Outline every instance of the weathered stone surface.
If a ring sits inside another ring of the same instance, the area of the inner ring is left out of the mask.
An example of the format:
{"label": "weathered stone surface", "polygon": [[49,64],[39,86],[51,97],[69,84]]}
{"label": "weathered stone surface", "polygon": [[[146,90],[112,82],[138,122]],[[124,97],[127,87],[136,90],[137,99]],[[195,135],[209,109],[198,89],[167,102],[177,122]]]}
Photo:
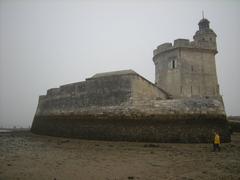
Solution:
{"label": "weathered stone surface", "polygon": [[[153,92],[146,90],[150,84],[138,76],[124,75],[118,75],[118,81],[112,81],[112,78],[104,79],[105,83],[102,83],[102,78],[97,78],[93,80],[91,88],[96,90],[91,92],[91,97],[88,101],[89,94],[84,101],[89,103],[82,104],[80,98],[70,96],[66,96],[55,98],[50,97],[40,98],[38,108],[32,126],[32,132],[40,134],[44,134],[56,136],[75,137],[89,139],[112,140],[144,141],[161,142],[211,142],[212,135],[214,130],[220,130],[223,142],[230,142],[230,137],[228,131],[228,126],[225,115],[223,104],[221,99],[192,98],[184,99],[161,99],[157,100],[155,96],[151,96],[156,92],[155,86],[149,88],[154,90]],[[98,93],[104,88],[109,80],[112,87],[121,87],[120,79],[126,82],[132,82],[126,86],[121,90],[128,93],[120,93],[117,100],[109,96],[104,95],[104,99],[98,97]],[[142,91],[135,90],[139,84],[144,87]],[[92,96],[98,98],[91,101]]]}
{"label": "weathered stone surface", "polygon": [[225,120],[225,116],[207,115],[199,115],[195,114],[189,115],[153,115],[148,116],[141,114],[134,114],[131,116],[125,116],[124,114],[115,116],[111,114],[103,114],[102,116],[86,115],[79,116],[75,115],[57,116],[52,115],[50,116],[35,116],[32,131],[39,134],[43,134],[55,136],[59,136],[102,140],[137,141],[160,142],[183,142],[185,143],[212,142],[212,135],[214,129],[220,130],[223,143],[224,142],[230,142],[230,137],[227,131],[227,125]]}

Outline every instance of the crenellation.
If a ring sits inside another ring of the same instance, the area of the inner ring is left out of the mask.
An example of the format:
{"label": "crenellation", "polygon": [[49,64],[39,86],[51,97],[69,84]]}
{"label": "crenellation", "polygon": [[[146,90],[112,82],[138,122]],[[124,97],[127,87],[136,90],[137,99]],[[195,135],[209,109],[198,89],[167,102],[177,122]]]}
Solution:
{"label": "crenellation", "polygon": [[[215,55],[217,52],[216,46],[216,42],[213,42],[211,43],[207,41],[201,41],[195,42],[197,41],[191,41],[187,39],[177,39],[175,40],[174,41],[173,46],[168,46],[158,49],[158,48],[153,51],[153,57],[154,59],[160,55],[168,52],[175,49],[182,48],[187,49],[191,51],[209,52],[214,52]],[[172,43],[168,43],[166,44],[170,44]],[[164,42],[163,46],[165,44]]]}
{"label": "crenellation", "polygon": [[190,47],[190,40],[188,39],[177,39],[175,40],[174,41],[174,48],[181,47]]}
{"label": "crenellation", "polygon": [[160,53],[168,50],[172,48],[172,46],[173,48],[172,43],[164,43],[160,45],[157,47],[158,48],[153,51],[154,52],[154,56]]}

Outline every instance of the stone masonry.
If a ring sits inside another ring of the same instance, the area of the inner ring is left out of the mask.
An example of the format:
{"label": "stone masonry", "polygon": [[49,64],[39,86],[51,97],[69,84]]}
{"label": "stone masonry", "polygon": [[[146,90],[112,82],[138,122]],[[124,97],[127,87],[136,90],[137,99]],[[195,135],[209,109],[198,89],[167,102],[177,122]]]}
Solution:
{"label": "stone masonry", "polygon": [[227,121],[222,98],[219,91],[216,72],[215,59],[215,54],[217,53],[216,42],[216,35],[209,27],[209,21],[203,18],[199,23],[199,29],[194,36],[194,41],[179,39],[174,41],[174,45],[167,43],[160,45],[154,52],[153,60],[156,67],[156,83],[154,84],[132,70],[127,70],[96,74],[85,81],[64,85],[57,88],[49,89],[46,95],[40,96],[38,105],[31,129],[33,133],[58,136],[89,139],[106,140],[142,141],[155,142],[182,142],[186,143],[199,142],[212,142],[213,131],[216,130],[220,131],[223,142],[230,142],[229,126]]}

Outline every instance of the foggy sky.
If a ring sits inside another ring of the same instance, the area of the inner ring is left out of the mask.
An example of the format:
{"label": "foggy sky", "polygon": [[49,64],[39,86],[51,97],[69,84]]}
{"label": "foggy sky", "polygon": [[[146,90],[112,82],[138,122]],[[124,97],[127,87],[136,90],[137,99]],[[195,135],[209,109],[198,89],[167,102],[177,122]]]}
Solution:
{"label": "foggy sky", "polygon": [[228,0],[224,1],[195,1],[187,0],[183,1],[131,0],[108,0],[74,0],[70,1],[64,0],[57,1],[53,0],[28,0],[14,1],[0,0],[0,126],[21,126],[26,127],[31,125],[37,106],[39,95],[46,94],[47,89],[74,82],[82,81],[96,73],[118,70],[132,69],[154,83],[154,65],[152,61],[153,51],[158,45],[167,42],[172,42],[178,38],[186,38],[191,40],[198,27],[198,23],[204,10],[206,18],[210,21],[210,25],[217,35],[218,54],[216,56],[217,73],[221,93],[224,99],[227,115],[239,115],[240,89],[239,81],[240,75],[239,69],[240,65],[239,45],[240,39],[240,2]]}

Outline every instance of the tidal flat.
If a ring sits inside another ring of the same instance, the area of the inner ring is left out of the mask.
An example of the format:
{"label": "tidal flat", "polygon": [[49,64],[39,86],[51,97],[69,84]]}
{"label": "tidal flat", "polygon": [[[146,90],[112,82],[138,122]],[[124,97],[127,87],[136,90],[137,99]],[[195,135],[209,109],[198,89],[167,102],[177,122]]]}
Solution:
{"label": "tidal flat", "polygon": [[28,131],[14,131],[10,132],[0,132],[0,180],[17,179],[22,180],[67,180],[65,179],[74,180],[114,180],[137,179],[147,180],[176,179],[187,180],[194,179],[240,179],[240,133],[233,133],[231,143],[221,144],[221,152],[212,152],[212,144],[191,144],[169,143],[121,142],[84,140],[35,135]]}

